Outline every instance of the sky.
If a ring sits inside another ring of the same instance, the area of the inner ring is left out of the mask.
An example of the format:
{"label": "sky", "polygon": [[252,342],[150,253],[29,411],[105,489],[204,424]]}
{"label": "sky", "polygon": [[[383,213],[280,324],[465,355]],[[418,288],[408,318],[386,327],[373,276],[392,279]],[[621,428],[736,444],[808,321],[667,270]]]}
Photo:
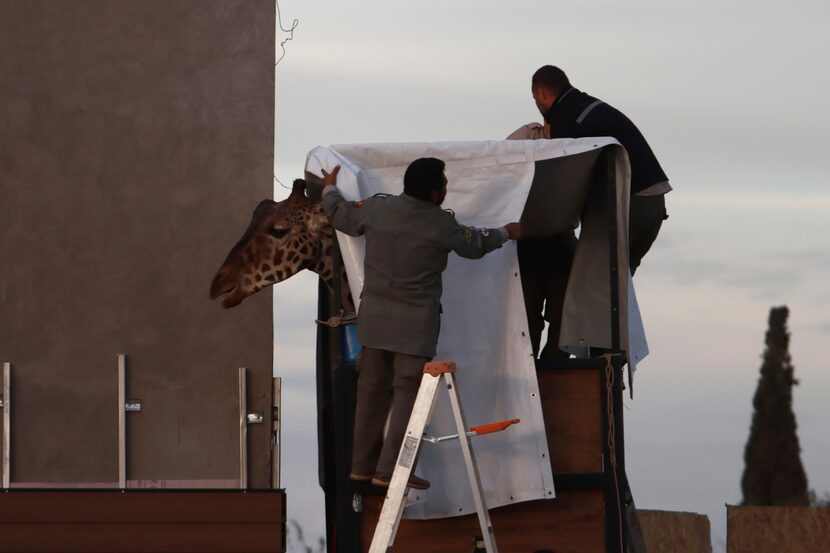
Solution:
{"label": "sky", "polygon": [[[634,400],[625,401],[626,469],[638,508],[698,512],[710,517],[714,552],[725,551],[727,504],[739,504],[743,459],[770,306],[790,307],[791,355],[799,385],[794,391],[794,407],[809,486],[821,495],[830,491],[830,434],[826,429],[830,408],[830,365],[822,351],[830,336],[830,191],[826,167],[830,108],[823,98],[830,86],[826,57],[830,49],[830,5],[816,1],[663,1],[497,2],[486,0],[353,2],[281,0],[283,26],[300,21],[276,71],[275,174],[285,185],[301,176],[306,155],[314,146],[347,143],[501,139],[522,124],[541,120],[530,95],[530,76],[546,63],[564,68],[573,84],[625,112],[644,133],[675,188],[666,199],[670,217],[634,279],[651,351],[636,373]],[[315,386],[316,276],[306,272],[275,287],[275,375],[283,378],[282,486],[288,491],[288,517],[301,525],[310,544],[324,533],[323,495],[317,484]],[[275,184],[275,199],[283,199],[289,191]],[[288,36],[277,28],[278,42]]]}

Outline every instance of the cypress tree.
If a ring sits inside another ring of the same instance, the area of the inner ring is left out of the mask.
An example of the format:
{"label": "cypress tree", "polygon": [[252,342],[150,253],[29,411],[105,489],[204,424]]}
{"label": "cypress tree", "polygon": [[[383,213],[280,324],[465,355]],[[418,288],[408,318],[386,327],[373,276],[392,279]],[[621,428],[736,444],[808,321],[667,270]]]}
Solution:
{"label": "cypress tree", "polygon": [[744,453],[745,467],[742,479],[743,505],[809,505],[807,479],[800,457],[800,446],[796,431],[797,426],[792,406],[792,387],[797,384],[788,349],[790,336],[787,329],[788,307],[782,306],[771,308],[769,316],[769,327],[766,334],[766,344],[758,384],[753,401],[754,410],[749,436]]}

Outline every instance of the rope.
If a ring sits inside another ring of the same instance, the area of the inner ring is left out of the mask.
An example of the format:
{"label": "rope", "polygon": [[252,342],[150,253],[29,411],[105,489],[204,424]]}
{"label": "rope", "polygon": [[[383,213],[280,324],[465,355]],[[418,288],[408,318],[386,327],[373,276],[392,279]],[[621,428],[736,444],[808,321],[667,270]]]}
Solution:
{"label": "rope", "polygon": [[276,175],[274,175],[274,179],[278,184],[284,188],[289,190],[293,190],[293,188],[288,186],[287,186],[280,181]]}
{"label": "rope", "polygon": [[324,321],[320,320],[315,320],[315,324],[327,326],[334,328],[350,324],[356,324],[357,320],[357,314],[344,311],[346,310],[341,309],[338,315],[333,316]]}
{"label": "rope", "polygon": [[296,18],[293,20],[290,28],[284,28],[281,21],[281,14],[279,4],[279,0],[276,0],[276,12],[278,25],[282,31],[290,35],[280,42],[280,47],[282,50],[282,54],[275,62],[275,66],[279,64],[286,55],[285,44],[289,41],[293,40],[294,36],[294,31],[297,27],[299,22]]}
{"label": "rope", "polygon": [[615,446],[616,436],[615,429],[613,389],[615,377],[612,358],[615,354],[608,353],[603,355],[606,361],[605,371],[606,375],[606,403],[608,431],[608,444],[611,469],[614,482],[614,488],[616,496],[616,505],[618,513],[618,525],[620,550],[624,551],[622,510],[620,504],[620,490],[617,471],[617,463]]}
{"label": "rope", "polygon": [[[289,41],[293,40],[294,36],[294,31],[299,24],[298,19],[295,18],[292,22],[291,26],[288,28],[283,27],[281,20],[281,13],[279,4],[279,0],[275,0],[276,10],[277,22],[281,31],[290,35],[280,42],[280,46],[282,53],[280,57],[275,62],[275,67],[282,61],[286,54],[285,44]],[[278,177],[274,174],[274,180],[283,188],[291,190],[291,187],[287,186],[280,181]]]}

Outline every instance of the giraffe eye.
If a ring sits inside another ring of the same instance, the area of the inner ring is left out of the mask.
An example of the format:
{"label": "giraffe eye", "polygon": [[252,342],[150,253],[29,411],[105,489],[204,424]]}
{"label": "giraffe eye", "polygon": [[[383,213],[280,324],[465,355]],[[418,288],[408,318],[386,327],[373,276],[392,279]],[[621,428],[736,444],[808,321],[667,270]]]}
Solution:
{"label": "giraffe eye", "polygon": [[267,232],[268,232],[268,234],[274,237],[279,239],[284,237],[288,232],[288,229],[278,228],[270,228]]}

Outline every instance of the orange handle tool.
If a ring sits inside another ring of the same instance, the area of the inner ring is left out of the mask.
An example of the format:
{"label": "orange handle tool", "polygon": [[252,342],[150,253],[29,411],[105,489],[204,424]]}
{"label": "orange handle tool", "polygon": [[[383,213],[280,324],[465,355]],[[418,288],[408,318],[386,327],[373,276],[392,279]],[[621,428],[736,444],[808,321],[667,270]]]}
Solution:
{"label": "orange handle tool", "polygon": [[478,435],[497,432],[501,431],[512,425],[520,422],[520,419],[509,419],[511,420],[506,420],[482,425],[471,427],[470,430],[477,433]]}

